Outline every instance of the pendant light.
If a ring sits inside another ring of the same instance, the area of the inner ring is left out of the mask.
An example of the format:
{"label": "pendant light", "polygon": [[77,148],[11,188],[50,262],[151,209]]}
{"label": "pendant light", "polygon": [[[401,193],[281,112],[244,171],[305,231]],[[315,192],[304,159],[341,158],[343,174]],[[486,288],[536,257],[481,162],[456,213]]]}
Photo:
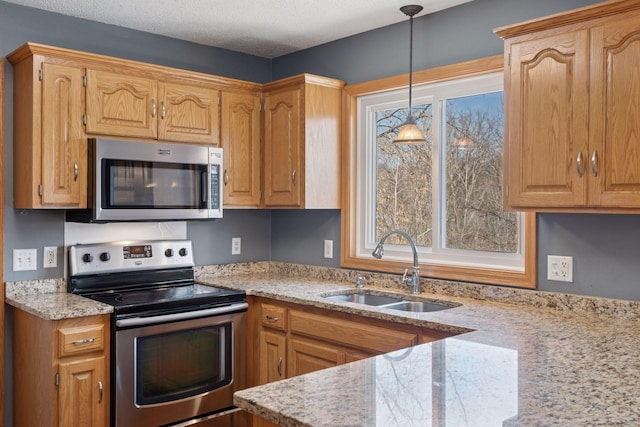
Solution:
{"label": "pendant light", "polygon": [[392,142],[395,144],[421,144],[427,142],[416,124],[412,114],[412,62],[413,40],[413,17],[423,9],[423,7],[419,5],[408,5],[400,8],[401,13],[402,12],[410,18],[410,37],[409,60],[409,111],[406,120],[400,129],[395,140]]}

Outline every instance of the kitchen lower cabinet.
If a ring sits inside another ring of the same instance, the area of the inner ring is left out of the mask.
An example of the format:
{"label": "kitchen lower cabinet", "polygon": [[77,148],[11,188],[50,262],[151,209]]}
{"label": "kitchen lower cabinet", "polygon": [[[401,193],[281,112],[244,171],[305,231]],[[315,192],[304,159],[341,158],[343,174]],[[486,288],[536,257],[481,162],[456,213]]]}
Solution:
{"label": "kitchen lower cabinet", "polygon": [[[291,303],[282,302],[260,297],[249,296],[248,300],[250,305],[249,311],[252,324],[250,328],[258,342],[254,346],[253,362],[249,368],[249,382],[253,386],[308,373],[423,343],[445,338],[456,334],[443,331],[392,322]],[[270,427],[277,425],[258,417],[253,417],[253,426]]]}
{"label": "kitchen lower cabinet", "polygon": [[288,377],[301,375],[323,369],[337,366],[346,363],[345,348],[326,342],[299,337],[294,335],[289,339],[288,367],[289,365]]}
{"label": "kitchen lower cabinet", "polygon": [[14,309],[13,352],[13,389],[14,415],[13,426],[18,427],[45,426],[74,427],[107,427],[109,423],[109,314],[61,320],[46,320],[19,309]]}

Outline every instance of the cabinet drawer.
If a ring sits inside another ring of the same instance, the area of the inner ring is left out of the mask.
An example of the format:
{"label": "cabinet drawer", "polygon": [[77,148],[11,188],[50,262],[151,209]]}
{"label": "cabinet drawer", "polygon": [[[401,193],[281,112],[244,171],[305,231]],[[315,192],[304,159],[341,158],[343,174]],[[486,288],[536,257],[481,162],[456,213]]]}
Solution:
{"label": "cabinet drawer", "polygon": [[286,319],[287,310],[286,308],[264,303],[261,306],[261,321],[263,326],[283,331],[286,331],[287,327],[287,317]]}
{"label": "cabinet drawer", "polygon": [[292,333],[301,334],[326,340],[365,350],[384,353],[417,344],[417,335],[413,333],[388,329],[341,319],[335,319],[325,316],[307,313],[300,311],[290,310],[290,329]]}
{"label": "cabinet drawer", "polygon": [[59,357],[65,357],[90,352],[104,350],[104,330],[105,326],[102,324],[89,325],[73,327],[61,328],[58,331],[59,347]]}

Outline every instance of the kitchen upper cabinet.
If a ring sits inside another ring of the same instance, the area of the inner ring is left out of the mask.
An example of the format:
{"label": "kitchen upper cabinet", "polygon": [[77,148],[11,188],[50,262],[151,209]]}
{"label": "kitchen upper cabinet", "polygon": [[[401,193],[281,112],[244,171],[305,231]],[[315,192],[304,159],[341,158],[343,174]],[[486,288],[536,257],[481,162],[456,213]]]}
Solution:
{"label": "kitchen upper cabinet", "polygon": [[507,207],[523,210],[558,211],[605,211],[636,212],[640,205],[640,99],[640,83],[640,3],[625,0],[599,4],[563,14],[499,29],[495,32],[505,39],[505,203]]}
{"label": "kitchen upper cabinet", "polygon": [[255,90],[247,92],[223,91],[221,95],[221,145],[224,151],[224,171],[223,176],[225,208],[236,207],[259,207],[261,200],[261,122],[262,115],[261,108],[261,94],[256,86]]}
{"label": "kitchen upper cabinet", "polygon": [[269,207],[298,208],[340,208],[340,155],[342,90],[344,82],[337,80],[304,74],[265,85],[264,148],[264,206]]}
{"label": "kitchen upper cabinet", "polygon": [[87,174],[87,145],[82,123],[85,99],[82,83],[84,70],[79,67],[47,62],[41,57],[30,57],[14,64],[14,159],[14,207],[19,208],[87,208],[86,190]]}
{"label": "kitchen upper cabinet", "polygon": [[104,427],[109,426],[109,315],[102,315],[60,320],[46,320],[16,308],[14,312],[13,370],[15,379],[13,388],[14,422],[15,427],[30,426],[71,426]]}
{"label": "kitchen upper cabinet", "polygon": [[219,92],[216,88],[181,82],[166,82],[142,76],[103,70],[87,69],[87,82],[86,133],[92,134],[114,135],[184,142],[219,145]]}

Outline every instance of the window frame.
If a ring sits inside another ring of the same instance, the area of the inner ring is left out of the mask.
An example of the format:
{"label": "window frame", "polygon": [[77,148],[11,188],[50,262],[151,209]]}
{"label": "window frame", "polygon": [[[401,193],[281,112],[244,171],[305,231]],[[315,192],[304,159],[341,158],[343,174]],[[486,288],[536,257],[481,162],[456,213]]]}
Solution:
{"label": "window frame", "polygon": [[[370,256],[364,257],[358,255],[357,250],[357,189],[358,147],[358,97],[395,89],[408,88],[408,74],[345,86],[342,176],[341,255],[340,263],[342,267],[394,273],[400,273],[411,263],[406,260],[398,260],[391,257],[378,260]],[[521,226],[525,235],[524,254],[524,271],[517,271],[495,268],[447,265],[421,262],[420,267],[421,276],[433,278],[529,288],[536,288],[536,213],[526,212]],[[420,71],[413,73],[413,84],[428,84],[504,71],[504,59],[503,54],[491,57]],[[507,135],[508,116],[505,108],[504,135]],[[507,158],[508,144],[504,143],[504,158]]]}

